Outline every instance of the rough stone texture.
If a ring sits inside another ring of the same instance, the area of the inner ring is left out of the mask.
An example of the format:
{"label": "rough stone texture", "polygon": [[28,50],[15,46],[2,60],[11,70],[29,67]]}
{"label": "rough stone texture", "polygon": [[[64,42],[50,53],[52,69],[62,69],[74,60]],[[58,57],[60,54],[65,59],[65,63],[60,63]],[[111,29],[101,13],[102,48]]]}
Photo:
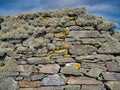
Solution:
{"label": "rough stone texture", "polygon": [[32,72],[33,68],[33,66],[31,65],[20,65],[16,66],[16,71],[21,72]]}
{"label": "rough stone texture", "polygon": [[44,74],[40,73],[36,74],[35,74],[31,76],[31,79],[32,81],[37,80],[41,80],[44,76]]}
{"label": "rough stone texture", "polygon": [[52,74],[57,73],[58,73],[58,72],[60,68],[61,67],[57,64],[49,64],[45,65],[42,65],[36,69],[40,70],[39,71],[39,72],[44,73]]}
{"label": "rough stone texture", "polygon": [[113,90],[120,90],[120,82],[118,81],[108,81],[110,82],[106,82],[105,85],[106,85],[108,89]]}
{"label": "rough stone texture", "polygon": [[[81,66],[78,67],[77,65],[78,63],[67,63],[66,66],[61,68],[60,72],[64,74],[67,74],[68,75],[70,74],[70,75],[82,75],[82,72],[84,72],[84,69],[81,68]],[[80,65],[80,64],[79,65]]]}
{"label": "rough stone texture", "polygon": [[106,90],[104,87],[104,85],[82,85],[82,88],[79,90]]}
{"label": "rough stone texture", "polygon": [[120,72],[119,70],[116,62],[110,61],[112,62],[106,62],[106,66],[108,70],[108,71],[113,72]]}
{"label": "rough stone texture", "polygon": [[113,73],[107,72],[103,72],[102,74],[104,79],[109,81],[110,80],[114,80],[119,81],[120,79],[120,73]]}
{"label": "rough stone texture", "polygon": [[69,35],[70,37],[79,38],[77,39],[82,38],[88,38],[97,37],[98,36],[98,32],[96,31],[71,31]]}
{"label": "rough stone texture", "polygon": [[48,60],[45,58],[38,58],[32,57],[34,58],[28,58],[27,61],[28,63],[33,64],[44,64],[48,63]]}
{"label": "rough stone texture", "polygon": [[57,74],[53,74],[55,75],[50,75],[47,77],[46,77],[42,80],[42,84],[45,85],[52,86],[57,85],[57,86],[61,85],[65,85],[65,83],[63,79]]}
{"label": "rough stone texture", "polygon": [[83,84],[90,85],[101,85],[103,83],[101,82],[96,80],[96,79],[84,77],[70,77],[68,81],[68,84],[72,84],[72,85],[76,84],[85,85]]}
{"label": "rough stone texture", "polygon": [[70,63],[76,62],[73,60],[75,59],[69,58],[59,58],[55,61],[61,64]]}
{"label": "rough stone texture", "polygon": [[88,75],[88,76],[98,78],[101,73],[102,73],[102,69],[97,68],[93,68],[89,70],[90,71],[85,74]]}
{"label": "rough stone texture", "polygon": [[80,55],[87,54],[91,54],[97,50],[97,48],[90,45],[75,45],[71,47],[70,46],[69,52],[74,55]]}
{"label": "rough stone texture", "polygon": [[[115,31],[111,28],[115,28],[115,24],[107,21],[101,17],[97,17],[93,15],[87,13],[85,8],[76,8],[72,9],[66,8],[59,10],[54,10],[42,12],[38,12],[22,14],[7,16],[0,16],[0,84],[2,80],[8,77],[12,77],[14,79],[8,81],[8,83],[5,82],[3,86],[6,85],[10,88],[2,90],[7,90],[11,89],[14,90],[13,86],[17,84],[20,90],[81,90],[79,89],[86,90],[101,90],[117,88],[119,90],[120,72],[120,46],[119,31]],[[8,84],[12,81],[13,83]],[[40,84],[42,80],[42,85]],[[107,84],[104,86],[103,84]],[[0,89],[1,90],[1,86]]]}
{"label": "rough stone texture", "polygon": [[3,78],[2,82],[1,80],[0,83],[0,90],[17,90],[18,88],[17,82],[12,78],[10,77],[8,78]]}
{"label": "rough stone texture", "polygon": [[26,81],[22,80],[24,81],[19,81],[19,83],[20,87],[24,87],[29,88],[39,87],[40,85],[40,81]]}

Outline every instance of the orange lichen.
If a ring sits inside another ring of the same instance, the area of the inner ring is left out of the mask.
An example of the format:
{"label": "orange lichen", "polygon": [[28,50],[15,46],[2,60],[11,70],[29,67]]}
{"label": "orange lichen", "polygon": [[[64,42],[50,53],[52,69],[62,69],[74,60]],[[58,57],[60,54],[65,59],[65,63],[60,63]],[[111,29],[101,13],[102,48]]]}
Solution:
{"label": "orange lichen", "polygon": [[73,17],[69,17],[69,21],[71,22],[75,22],[75,18]]}
{"label": "orange lichen", "polygon": [[48,61],[49,63],[51,58],[51,57],[48,53],[46,57],[46,58]]}
{"label": "orange lichen", "polygon": [[61,32],[62,33],[59,33],[55,34],[55,37],[58,38],[65,38],[67,36],[65,34]]}
{"label": "orange lichen", "polygon": [[55,50],[54,53],[57,54],[62,54],[67,55],[68,54],[68,50],[64,49],[60,50]]}
{"label": "orange lichen", "polygon": [[61,44],[63,47],[68,48],[69,46],[67,42],[62,41]]}
{"label": "orange lichen", "polygon": [[76,69],[80,69],[81,68],[81,64],[80,63],[76,63],[76,67],[75,65]]}
{"label": "orange lichen", "polygon": [[69,58],[71,56],[69,54],[65,54],[64,56],[65,58]]}
{"label": "orange lichen", "polygon": [[42,19],[43,21],[47,21],[51,19],[51,17],[45,16],[43,16]]}
{"label": "orange lichen", "polygon": [[65,28],[64,31],[65,34],[68,35],[70,34],[70,29],[69,28]]}

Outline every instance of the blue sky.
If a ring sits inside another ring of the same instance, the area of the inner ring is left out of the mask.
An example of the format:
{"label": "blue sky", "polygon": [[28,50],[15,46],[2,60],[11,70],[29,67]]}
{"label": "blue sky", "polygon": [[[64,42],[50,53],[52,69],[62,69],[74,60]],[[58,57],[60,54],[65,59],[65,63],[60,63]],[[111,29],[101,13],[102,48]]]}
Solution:
{"label": "blue sky", "polygon": [[116,29],[120,29],[120,0],[0,0],[0,14],[5,15],[19,14],[20,13],[32,11],[41,11],[55,9],[59,9],[67,7],[75,8],[76,7],[86,7],[88,12],[94,14],[98,16],[102,16],[103,17],[109,21],[111,21],[117,23],[118,25]]}

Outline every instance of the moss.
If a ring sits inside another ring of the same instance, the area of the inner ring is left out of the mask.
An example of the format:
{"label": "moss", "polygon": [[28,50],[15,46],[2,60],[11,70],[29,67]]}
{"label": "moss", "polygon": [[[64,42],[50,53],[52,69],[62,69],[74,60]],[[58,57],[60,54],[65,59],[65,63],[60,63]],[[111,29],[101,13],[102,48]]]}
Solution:
{"label": "moss", "polygon": [[49,64],[51,58],[50,54],[47,54],[46,58],[48,61]]}
{"label": "moss", "polygon": [[69,28],[65,28],[64,31],[65,34],[68,35],[70,34],[70,29]]}

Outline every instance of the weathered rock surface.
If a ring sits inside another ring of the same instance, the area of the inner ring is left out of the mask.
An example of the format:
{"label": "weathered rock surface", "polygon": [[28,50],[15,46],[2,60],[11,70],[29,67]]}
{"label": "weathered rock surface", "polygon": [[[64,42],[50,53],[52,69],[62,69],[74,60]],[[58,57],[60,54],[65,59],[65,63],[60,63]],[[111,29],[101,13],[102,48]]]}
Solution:
{"label": "weathered rock surface", "polygon": [[43,78],[42,83],[44,85],[53,86],[57,85],[55,86],[64,85],[65,85],[65,83],[63,79],[57,74],[53,74],[55,75],[50,75],[47,77]]}

